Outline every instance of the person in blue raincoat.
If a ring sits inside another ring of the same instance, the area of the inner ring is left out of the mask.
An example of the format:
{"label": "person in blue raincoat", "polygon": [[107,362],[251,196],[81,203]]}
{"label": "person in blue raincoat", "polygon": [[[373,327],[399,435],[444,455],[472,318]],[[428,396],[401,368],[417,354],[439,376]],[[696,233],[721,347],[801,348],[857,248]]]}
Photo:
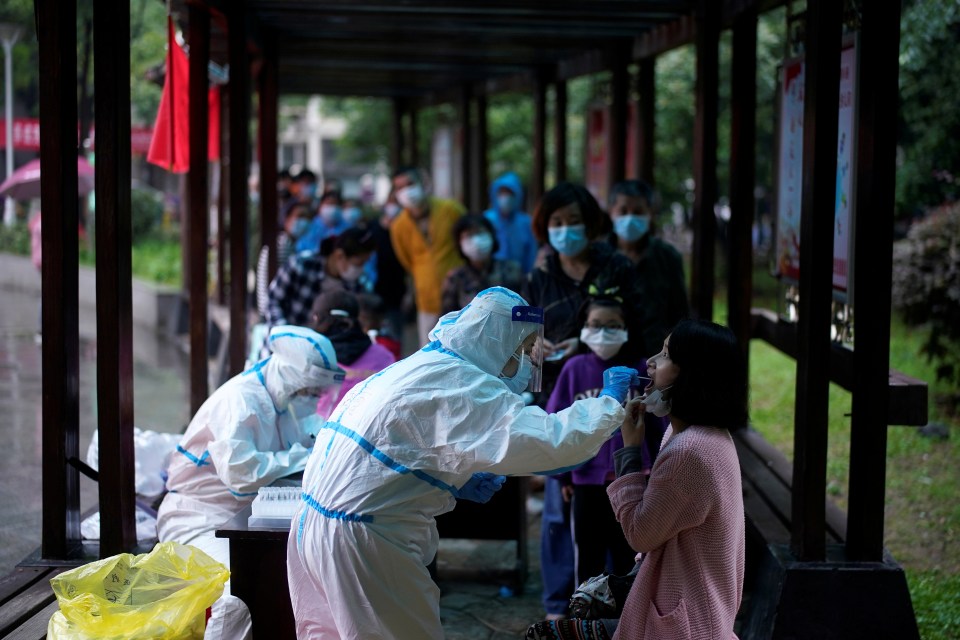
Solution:
{"label": "person in blue raincoat", "polygon": [[493,258],[500,260],[511,260],[519,264],[525,274],[532,270],[537,256],[538,244],[532,230],[531,216],[523,211],[523,189],[519,178],[514,172],[506,172],[493,181],[490,188],[491,207],[485,211],[484,215],[494,226],[499,247]]}
{"label": "person in blue raincoat", "polygon": [[288,578],[298,638],[374,639],[378,638],[443,639],[439,610],[439,590],[426,568],[437,552],[438,538],[435,517],[454,508],[458,499],[488,501],[507,476],[551,471],[580,464],[594,455],[625,418],[621,404],[638,372],[622,366],[604,372],[605,385],[598,397],[581,400],[553,415],[536,406],[526,406],[520,395],[537,372],[543,312],[512,291],[497,287],[482,291],[464,309],[443,316],[430,334],[431,342],[420,351],[365,380],[343,398],[317,436],[317,443],[303,476],[303,502],[294,518],[288,545]]}

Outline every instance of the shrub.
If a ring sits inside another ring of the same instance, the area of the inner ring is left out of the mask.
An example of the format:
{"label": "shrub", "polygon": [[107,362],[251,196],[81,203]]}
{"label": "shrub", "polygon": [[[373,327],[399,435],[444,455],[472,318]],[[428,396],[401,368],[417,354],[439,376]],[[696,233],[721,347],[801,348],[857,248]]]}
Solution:
{"label": "shrub", "polygon": [[10,253],[20,255],[30,255],[30,233],[27,224],[18,222],[8,227],[0,222],[0,252]]}
{"label": "shrub", "polygon": [[[906,238],[894,244],[892,294],[893,304],[903,315],[905,321],[910,325],[929,324],[930,332],[922,350],[932,362],[936,363],[938,379],[960,383],[960,203],[940,207],[911,227]],[[955,407],[960,403],[960,393],[955,393],[950,400]]]}
{"label": "shrub", "polygon": [[159,193],[152,190],[134,188],[131,192],[131,237],[133,243],[145,238],[159,225],[163,214],[163,205]]}

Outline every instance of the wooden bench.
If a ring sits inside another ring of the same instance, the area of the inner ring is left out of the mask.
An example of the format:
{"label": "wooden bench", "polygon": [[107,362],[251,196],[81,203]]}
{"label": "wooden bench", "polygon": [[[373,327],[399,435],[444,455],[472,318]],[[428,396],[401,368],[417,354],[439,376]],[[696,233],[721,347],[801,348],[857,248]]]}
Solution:
{"label": "wooden bench", "polygon": [[54,612],[58,610],[58,603],[48,580],[60,573],[64,569],[55,567],[19,567],[0,580],[0,639],[39,640],[46,637],[48,623]]}

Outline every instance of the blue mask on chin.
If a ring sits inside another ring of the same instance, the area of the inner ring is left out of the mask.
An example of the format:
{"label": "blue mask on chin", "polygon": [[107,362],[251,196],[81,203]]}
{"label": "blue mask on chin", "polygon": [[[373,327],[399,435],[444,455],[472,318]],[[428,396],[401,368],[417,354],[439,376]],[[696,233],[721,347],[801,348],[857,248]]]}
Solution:
{"label": "blue mask on chin", "polygon": [[649,215],[642,215],[628,214],[614,218],[613,221],[614,230],[617,236],[623,240],[629,242],[635,241],[646,235],[649,230]]}

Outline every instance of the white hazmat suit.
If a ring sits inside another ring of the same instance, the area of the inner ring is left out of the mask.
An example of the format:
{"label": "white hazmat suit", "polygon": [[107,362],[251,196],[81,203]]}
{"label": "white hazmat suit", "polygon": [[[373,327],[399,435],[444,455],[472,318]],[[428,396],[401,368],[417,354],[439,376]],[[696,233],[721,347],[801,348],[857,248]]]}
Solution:
{"label": "white hazmat suit", "polygon": [[299,639],[444,638],[439,615],[439,591],[425,567],[436,555],[438,540],[435,517],[454,508],[459,491],[476,471],[512,475],[549,472],[581,463],[594,455],[621,423],[625,412],[615,398],[587,398],[554,415],[535,406],[525,407],[520,395],[511,392],[499,374],[526,337],[540,328],[536,324],[511,320],[513,308],[528,304],[518,295],[501,287],[482,291],[466,308],[443,317],[431,334],[432,342],[418,352],[357,385],[336,408],[317,437],[317,445],[304,473],[303,503],[294,518],[288,549],[288,577]]}
{"label": "white hazmat suit", "polygon": [[[226,382],[210,396],[197,412],[179,443],[168,470],[167,493],[158,511],[158,536],[161,541],[175,541],[196,546],[229,568],[229,540],[215,537],[215,531],[252,502],[259,489],[284,476],[299,472],[304,468],[322,418],[315,415],[318,393],[337,395],[345,373],[338,367],[333,347],[327,338],[309,329],[291,326],[279,326],[272,328],[269,339],[272,355]],[[216,604],[209,627],[220,624]],[[237,604],[227,598],[228,607]]]}

